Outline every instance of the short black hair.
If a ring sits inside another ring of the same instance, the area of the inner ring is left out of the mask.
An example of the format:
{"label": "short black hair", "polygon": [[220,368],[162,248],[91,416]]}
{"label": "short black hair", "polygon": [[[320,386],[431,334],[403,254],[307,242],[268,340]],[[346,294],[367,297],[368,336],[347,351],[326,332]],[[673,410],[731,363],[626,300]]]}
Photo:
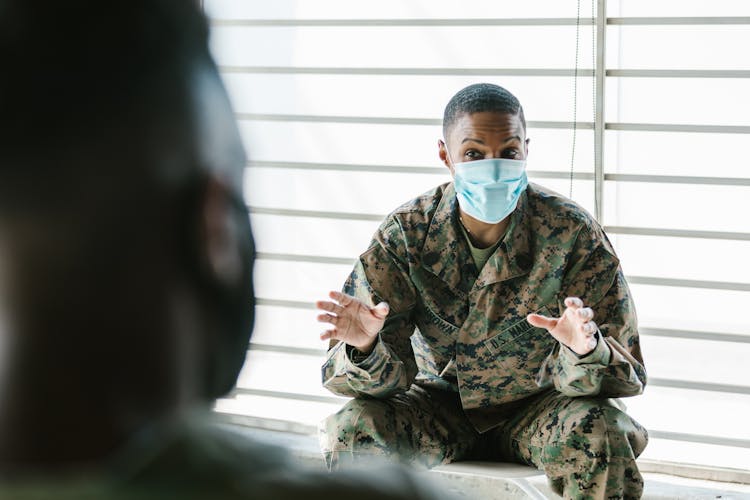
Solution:
{"label": "short black hair", "polygon": [[448,133],[460,116],[464,114],[470,114],[482,112],[494,112],[518,115],[525,130],[526,124],[523,109],[520,102],[511,92],[500,86],[489,83],[477,83],[464,88],[454,95],[445,108],[443,120],[443,136],[447,139]]}

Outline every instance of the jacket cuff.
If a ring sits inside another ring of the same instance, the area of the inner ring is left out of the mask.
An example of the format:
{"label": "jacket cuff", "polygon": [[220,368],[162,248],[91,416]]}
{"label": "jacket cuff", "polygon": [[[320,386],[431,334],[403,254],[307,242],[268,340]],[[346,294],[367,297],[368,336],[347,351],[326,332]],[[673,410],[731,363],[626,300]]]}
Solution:
{"label": "jacket cuff", "polygon": [[561,349],[561,354],[564,361],[568,364],[574,366],[588,364],[594,364],[606,366],[610,363],[611,355],[610,348],[598,329],[594,337],[597,339],[597,344],[594,350],[582,357],[579,356],[568,347],[563,345]]}
{"label": "jacket cuff", "polygon": [[349,345],[346,345],[346,364],[347,371],[363,371],[368,372],[375,367],[380,364],[381,361],[386,358],[388,354],[379,334],[372,350],[366,358],[355,361],[352,358],[352,354],[355,348]]}

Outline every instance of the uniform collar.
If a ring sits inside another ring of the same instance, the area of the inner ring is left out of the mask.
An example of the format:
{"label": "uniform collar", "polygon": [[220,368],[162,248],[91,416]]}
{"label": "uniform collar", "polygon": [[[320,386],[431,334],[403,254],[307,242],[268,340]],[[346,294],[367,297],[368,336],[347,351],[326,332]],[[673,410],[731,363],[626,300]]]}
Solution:
{"label": "uniform collar", "polygon": [[490,257],[480,273],[474,284],[475,289],[488,286],[494,283],[506,281],[519,276],[527,274],[531,270],[532,259],[530,253],[530,241],[531,235],[528,211],[528,188],[520,196],[516,209],[512,212],[509,227],[495,252]]}
{"label": "uniform collar", "polygon": [[430,224],[422,253],[422,266],[442,280],[453,289],[467,294],[473,289],[484,287],[497,282],[505,281],[529,272],[531,265],[530,250],[527,192],[522,193],[517,206],[511,216],[509,228],[498,247],[479,274],[475,266],[466,240],[458,226],[458,205],[453,183],[448,183]]}
{"label": "uniform collar", "polygon": [[442,280],[452,289],[467,294],[473,286],[477,276],[477,271],[470,253],[469,247],[458,225],[458,205],[454,186],[451,181],[445,188],[429,227],[422,253],[422,264],[424,268]]}

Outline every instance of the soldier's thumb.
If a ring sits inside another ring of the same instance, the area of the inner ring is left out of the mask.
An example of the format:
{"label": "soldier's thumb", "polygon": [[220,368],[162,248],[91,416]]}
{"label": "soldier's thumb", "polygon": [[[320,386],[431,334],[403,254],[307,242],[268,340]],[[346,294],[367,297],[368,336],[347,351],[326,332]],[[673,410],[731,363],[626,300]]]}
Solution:
{"label": "soldier's thumb", "polygon": [[527,317],[527,321],[533,326],[539,328],[544,328],[548,330],[554,329],[557,325],[558,320],[541,315],[537,314],[529,314]]}
{"label": "soldier's thumb", "polygon": [[385,302],[381,302],[375,306],[372,310],[373,314],[380,319],[385,319],[389,313],[389,305]]}

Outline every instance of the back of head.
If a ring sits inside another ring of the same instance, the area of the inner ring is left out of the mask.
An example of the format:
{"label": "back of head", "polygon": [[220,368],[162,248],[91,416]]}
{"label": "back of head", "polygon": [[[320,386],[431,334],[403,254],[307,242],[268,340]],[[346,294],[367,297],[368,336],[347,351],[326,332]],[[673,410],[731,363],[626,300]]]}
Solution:
{"label": "back of head", "polygon": [[526,127],[523,109],[518,99],[506,89],[497,85],[488,83],[480,83],[470,85],[462,89],[451,98],[444,111],[443,124],[443,136],[447,139],[449,131],[459,117],[465,114],[471,114],[483,112],[493,112],[505,114],[519,115],[522,125]]}
{"label": "back of head", "polygon": [[[46,195],[60,193],[59,187],[78,182],[70,169],[77,169],[92,182],[99,180],[90,167],[111,176],[116,164],[140,172],[152,170],[166,152],[183,142],[190,134],[188,72],[200,60],[210,61],[206,46],[207,29],[204,21],[190,1],[167,0],[116,2],[32,0],[0,0],[0,58],[3,76],[0,82],[0,151],[3,196],[15,193],[24,198],[32,191],[8,189],[30,177],[34,178],[33,186],[22,184],[25,189],[47,189]],[[51,198],[46,196],[37,199],[37,204]]]}
{"label": "back of head", "polygon": [[[90,435],[110,433],[113,446],[121,430],[135,428],[144,420],[198,400],[209,401],[230,389],[241,366],[252,323],[251,271],[253,248],[248,219],[240,193],[245,158],[232,113],[207,46],[207,25],[194,0],[131,0],[123,3],[92,0],[0,0],[0,298],[0,367],[0,448],[10,449],[7,429],[38,426],[39,441],[55,440],[68,431],[85,456],[85,426]],[[55,422],[41,422],[53,418],[46,409],[56,407]],[[218,260],[209,255],[219,240]],[[38,443],[26,442],[30,454]]]}

